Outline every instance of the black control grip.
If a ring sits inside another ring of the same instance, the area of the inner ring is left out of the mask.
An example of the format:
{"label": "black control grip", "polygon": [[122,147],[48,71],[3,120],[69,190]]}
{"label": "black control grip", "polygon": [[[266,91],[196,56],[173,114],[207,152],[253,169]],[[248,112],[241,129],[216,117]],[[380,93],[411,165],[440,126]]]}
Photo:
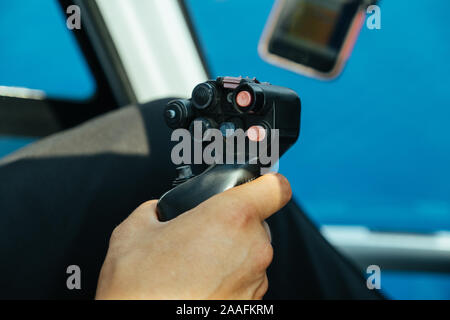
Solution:
{"label": "black control grip", "polygon": [[[210,80],[195,87],[191,99],[182,99],[171,101],[167,106],[164,113],[165,120],[168,126],[173,129],[183,128],[189,130],[193,136],[195,131],[195,123],[201,123],[202,134],[209,129],[219,129],[224,141],[229,138],[227,131],[240,130],[247,131],[256,129],[259,134],[250,138],[253,142],[258,141],[260,129],[267,144],[258,146],[260,151],[272,146],[272,130],[277,130],[278,146],[279,153],[274,154],[281,156],[297,141],[300,131],[301,101],[297,93],[288,88],[273,85],[250,78],[219,77],[215,80]],[[234,156],[244,156],[245,160],[238,163],[213,165],[201,175],[194,177],[187,166],[178,168],[179,172],[178,178],[174,182],[175,188],[163,195],[158,204],[157,208],[160,221],[168,221],[196,207],[201,203],[215,195],[259,177],[261,173],[261,164],[256,155],[252,155],[246,145],[245,151],[239,153],[235,152]],[[194,135],[192,140],[199,142]]]}
{"label": "black control grip", "polygon": [[249,164],[233,165],[214,165],[198,176],[191,179],[168,192],[160,199],[157,206],[158,216],[159,220],[163,222],[169,221],[190,210],[217,194],[221,193],[227,190],[251,181],[260,176],[260,166]]}

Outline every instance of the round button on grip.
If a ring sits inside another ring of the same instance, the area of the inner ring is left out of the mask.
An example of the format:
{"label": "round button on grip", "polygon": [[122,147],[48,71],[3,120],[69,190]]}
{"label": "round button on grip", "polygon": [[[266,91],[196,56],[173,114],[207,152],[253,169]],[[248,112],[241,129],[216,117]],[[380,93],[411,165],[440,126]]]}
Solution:
{"label": "round button on grip", "polygon": [[236,95],[236,103],[238,107],[244,108],[248,107],[252,105],[253,99],[252,94],[248,91],[245,90],[240,92]]}
{"label": "round button on grip", "polygon": [[166,123],[171,129],[186,128],[189,124],[193,116],[191,104],[190,100],[181,99],[179,100],[175,100],[170,102],[166,107],[164,112],[164,116]]}
{"label": "round button on grip", "polygon": [[211,107],[217,103],[218,95],[217,91],[214,85],[210,83],[206,82],[198,85],[194,89],[192,95],[192,102],[195,108],[199,110],[204,110]]}

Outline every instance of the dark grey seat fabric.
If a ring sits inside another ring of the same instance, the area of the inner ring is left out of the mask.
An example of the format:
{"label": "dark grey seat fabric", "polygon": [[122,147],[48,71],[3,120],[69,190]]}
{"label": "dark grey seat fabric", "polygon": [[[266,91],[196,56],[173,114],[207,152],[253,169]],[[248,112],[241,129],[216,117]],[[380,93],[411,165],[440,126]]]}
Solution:
{"label": "dark grey seat fabric", "polygon": [[[144,201],[158,198],[169,189],[175,174],[175,169],[170,160],[170,133],[162,120],[162,111],[168,100],[160,100],[142,106],[125,108],[91,121],[79,127],[42,140],[0,161],[0,299],[90,299],[94,297],[99,272],[107,250],[109,237],[113,229]],[[381,295],[366,288],[364,279],[354,266],[337,253],[325,240],[296,204],[292,202],[269,220],[274,239],[275,259],[269,270],[270,288],[266,298],[283,299],[340,299],[379,299]],[[68,290],[66,286],[66,267],[77,264],[81,268],[82,290]]]}

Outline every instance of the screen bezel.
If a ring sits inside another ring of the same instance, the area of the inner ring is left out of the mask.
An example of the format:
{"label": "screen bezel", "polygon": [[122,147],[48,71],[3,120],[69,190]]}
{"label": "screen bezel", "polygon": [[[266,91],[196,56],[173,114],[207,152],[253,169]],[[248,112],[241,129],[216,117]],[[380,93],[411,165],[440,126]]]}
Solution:
{"label": "screen bezel", "polygon": [[[310,49],[303,48],[305,58],[304,62],[294,59],[286,54],[290,49],[295,50],[297,55],[302,52],[298,47],[294,47],[275,38],[276,29],[286,4],[286,0],[277,0],[273,8],[258,47],[259,54],[263,59],[272,64],[297,73],[322,80],[331,80],[335,78],[342,72],[343,68],[351,53],[354,45],[365,20],[365,7],[363,1],[356,11],[354,15],[347,31],[342,45],[335,59],[330,59],[327,61],[319,54]],[[283,47],[283,52],[279,51],[273,51],[271,46],[273,40],[278,41]],[[330,66],[328,71],[321,70],[315,66],[319,64]],[[310,61],[307,64],[306,60]]]}

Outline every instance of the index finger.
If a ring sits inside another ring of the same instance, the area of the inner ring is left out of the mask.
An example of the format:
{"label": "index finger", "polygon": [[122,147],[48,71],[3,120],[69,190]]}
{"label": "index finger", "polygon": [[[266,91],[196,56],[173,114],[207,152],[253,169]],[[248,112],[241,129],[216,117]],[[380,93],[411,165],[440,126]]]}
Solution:
{"label": "index finger", "polygon": [[267,174],[253,181],[226,191],[209,199],[200,205],[201,209],[214,212],[214,214],[228,214],[233,211],[240,211],[244,214],[254,215],[258,217],[262,222],[285,206],[290,200],[292,196],[291,188],[287,179],[283,176],[279,174]]}

